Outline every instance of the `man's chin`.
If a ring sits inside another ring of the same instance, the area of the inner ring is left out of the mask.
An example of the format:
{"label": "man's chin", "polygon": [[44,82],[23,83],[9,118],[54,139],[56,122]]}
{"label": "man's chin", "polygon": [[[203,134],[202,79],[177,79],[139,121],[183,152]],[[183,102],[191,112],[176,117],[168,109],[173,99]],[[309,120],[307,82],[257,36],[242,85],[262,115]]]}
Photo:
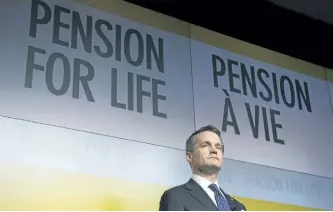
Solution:
{"label": "man's chin", "polygon": [[214,174],[219,172],[221,168],[220,166],[213,164],[209,165],[205,165],[202,169],[203,170],[208,174]]}

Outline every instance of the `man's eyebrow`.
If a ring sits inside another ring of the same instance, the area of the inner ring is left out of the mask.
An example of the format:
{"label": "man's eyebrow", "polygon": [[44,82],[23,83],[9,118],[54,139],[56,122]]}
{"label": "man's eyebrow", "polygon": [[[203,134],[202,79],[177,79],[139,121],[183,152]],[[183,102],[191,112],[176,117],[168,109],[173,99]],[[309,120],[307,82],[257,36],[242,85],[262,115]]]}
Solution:
{"label": "man's eyebrow", "polygon": [[[204,140],[206,141],[202,141],[200,144],[200,145],[205,144],[211,144],[213,143],[208,140]],[[222,146],[221,143],[218,143],[214,145]]]}

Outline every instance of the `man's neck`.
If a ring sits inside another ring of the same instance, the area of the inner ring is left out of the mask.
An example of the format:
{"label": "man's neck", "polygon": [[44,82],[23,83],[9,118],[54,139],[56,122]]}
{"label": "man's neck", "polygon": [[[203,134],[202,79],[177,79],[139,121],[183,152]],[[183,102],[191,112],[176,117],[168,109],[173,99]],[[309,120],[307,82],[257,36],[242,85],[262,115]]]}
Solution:
{"label": "man's neck", "polygon": [[218,178],[218,174],[216,173],[211,174],[207,174],[200,172],[193,172],[193,174],[197,175],[204,178],[208,180],[212,183],[216,183],[216,182]]}

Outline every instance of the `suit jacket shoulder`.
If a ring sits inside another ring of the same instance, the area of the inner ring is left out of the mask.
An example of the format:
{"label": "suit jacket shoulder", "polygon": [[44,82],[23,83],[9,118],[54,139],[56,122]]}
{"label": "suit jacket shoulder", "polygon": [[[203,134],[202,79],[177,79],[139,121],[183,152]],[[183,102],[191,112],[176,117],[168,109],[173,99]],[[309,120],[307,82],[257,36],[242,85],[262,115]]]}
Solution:
{"label": "suit jacket shoulder", "polygon": [[185,185],[185,184],[181,185],[180,185],[167,190],[162,194],[159,205],[159,210],[162,211],[183,211],[184,209],[182,202],[180,197],[186,192]]}
{"label": "suit jacket shoulder", "polygon": [[[159,211],[182,211],[186,210],[199,211],[204,211],[209,210],[214,211],[218,210],[215,204],[204,190],[194,180],[190,179],[187,183],[172,188],[167,190],[162,194],[159,205]],[[227,200],[230,206],[231,210],[237,211],[246,210],[244,205],[235,199],[231,197],[227,194],[221,189]]]}

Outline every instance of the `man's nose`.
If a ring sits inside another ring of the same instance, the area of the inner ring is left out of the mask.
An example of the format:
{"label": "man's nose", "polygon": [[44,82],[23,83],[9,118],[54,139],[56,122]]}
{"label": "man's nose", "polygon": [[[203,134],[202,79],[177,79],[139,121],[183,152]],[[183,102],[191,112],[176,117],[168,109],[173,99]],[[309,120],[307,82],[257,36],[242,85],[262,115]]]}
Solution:
{"label": "man's nose", "polygon": [[213,146],[210,148],[210,152],[216,154],[217,154],[217,148]]}

